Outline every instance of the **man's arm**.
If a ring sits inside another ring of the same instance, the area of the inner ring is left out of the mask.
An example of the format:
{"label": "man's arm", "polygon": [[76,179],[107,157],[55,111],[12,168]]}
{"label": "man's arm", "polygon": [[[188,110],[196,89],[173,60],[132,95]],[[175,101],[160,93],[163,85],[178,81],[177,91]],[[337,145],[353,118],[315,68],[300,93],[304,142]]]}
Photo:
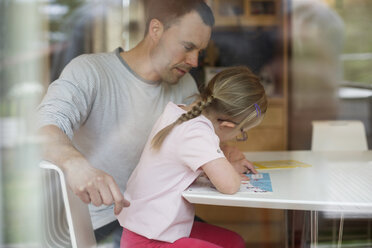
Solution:
{"label": "man's arm", "polygon": [[40,132],[45,141],[43,145],[43,158],[59,166],[65,174],[69,186],[76,195],[85,203],[91,203],[96,206],[99,206],[103,204],[108,205],[115,204],[114,211],[115,214],[119,214],[123,207],[129,206],[129,202],[125,200],[118,186],[114,180],[113,177],[101,170],[94,168],[86,159],[72,144],[69,138],[56,125],[48,125],[41,128]]}

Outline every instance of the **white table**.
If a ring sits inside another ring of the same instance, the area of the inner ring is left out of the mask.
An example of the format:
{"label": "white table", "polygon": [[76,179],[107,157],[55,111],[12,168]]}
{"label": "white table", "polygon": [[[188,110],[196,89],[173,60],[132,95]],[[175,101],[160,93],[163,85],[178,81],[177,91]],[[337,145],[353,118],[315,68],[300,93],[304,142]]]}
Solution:
{"label": "white table", "polygon": [[[253,161],[284,160],[296,160],[310,165],[312,167],[302,168],[267,170],[261,172],[269,172],[271,178],[273,190],[273,193],[256,194],[241,192],[231,195],[227,195],[212,191],[206,192],[184,191],[183,196],[191,203],[231,206],[263,208],[280,209],[303,210],[311,211],[311,233],[312,243],[317,243],[317,211],[336,211],[344,213],[347,212],[372,214],[372,150],[367,151],[349,152],[324,152],[302,151],[264,152],[249,152],[245,154],[248,160]],[[340,232],[343,228],[340,224]]]}

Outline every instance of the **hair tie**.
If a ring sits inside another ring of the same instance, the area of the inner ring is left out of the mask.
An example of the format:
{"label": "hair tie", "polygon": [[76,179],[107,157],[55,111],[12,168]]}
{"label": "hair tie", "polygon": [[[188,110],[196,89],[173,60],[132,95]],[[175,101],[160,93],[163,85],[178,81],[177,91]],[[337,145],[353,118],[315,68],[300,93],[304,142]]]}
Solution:
{"label": "hair tie", "polygon": [[207,97],[206,101],[210,103],[211,102],[215,99],[213,95],[211,95]]}
{"label": "hair tie", "polygon": [[256,111],[258,118],[261,114],[261,111],[259,106],[256,102],[254,105],[256,110]]}

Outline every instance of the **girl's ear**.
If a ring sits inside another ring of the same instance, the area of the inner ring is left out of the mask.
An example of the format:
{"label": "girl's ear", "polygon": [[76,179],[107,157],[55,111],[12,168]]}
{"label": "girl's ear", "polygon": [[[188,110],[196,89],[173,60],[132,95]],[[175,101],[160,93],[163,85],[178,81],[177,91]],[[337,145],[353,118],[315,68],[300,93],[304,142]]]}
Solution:
{"label": "girl's ear", "polygon": [[152,19],[149,24],[149,29],[148,31],[149,35],[153,41],[157,43],[159,41],[164,29],[163,24],[157,19]]}
{"label": "girl's ear", "polygon": [[219,126],[221,129],[224,128],[235,128],[236,126],[236,124],[232,122],[228,121],[222,121],[219,125]]}

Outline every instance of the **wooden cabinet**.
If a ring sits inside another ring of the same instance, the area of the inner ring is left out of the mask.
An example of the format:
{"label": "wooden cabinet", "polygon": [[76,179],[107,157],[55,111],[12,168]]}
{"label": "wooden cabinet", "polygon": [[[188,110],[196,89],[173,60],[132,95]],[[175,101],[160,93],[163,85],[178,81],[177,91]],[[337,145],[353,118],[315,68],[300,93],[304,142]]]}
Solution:
{"label": "wooden cabinet", "polygon": [[208,222],[234,231],[240,234],[245,241],[248,247],[285,247],[284,242],[286,234],[286,230],[284,224],[286,219],[286,215],[284,211],[280,210],[249,208],[248,208],[204,205],[196,205],[196,212],[197,216]]}

